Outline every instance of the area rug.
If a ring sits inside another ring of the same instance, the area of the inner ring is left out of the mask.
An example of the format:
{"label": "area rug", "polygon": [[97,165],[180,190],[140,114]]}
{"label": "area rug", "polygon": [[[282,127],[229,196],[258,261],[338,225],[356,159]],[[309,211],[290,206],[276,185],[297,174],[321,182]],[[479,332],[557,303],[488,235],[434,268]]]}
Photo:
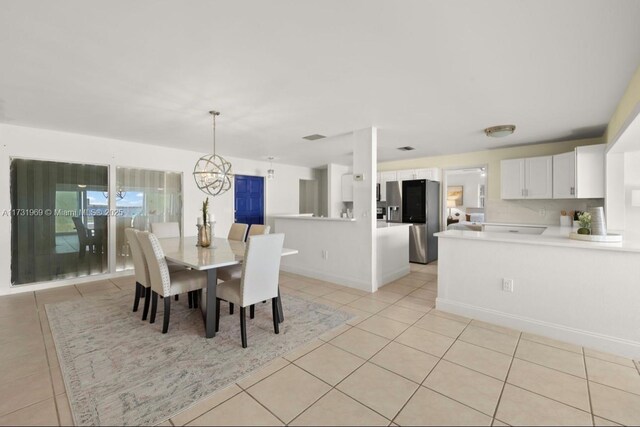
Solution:
{"label": "area rug", "polygon": [[186,301],[172,302],[170,328],[167,334],[161,334],[162,316],[161,311],[154,325],[141,321],[141,313],[131,311],[133,297],[130,292],[107,295],[45,306],[58,355],[75,425],[157,425],[211,394],[245,377],[274,359],[345,323],[353,315],[337,309],[288,295],[282,295],[286,321],[281,326],[279,335],[274,335],[270,303],[256,305],[255,319],[247,319],[248,348],[241,347],[238,311],[232,316],[228,314],[227,305],[223,304],[219,331],[215,338],[205,339],[201,310],[187,308]]}

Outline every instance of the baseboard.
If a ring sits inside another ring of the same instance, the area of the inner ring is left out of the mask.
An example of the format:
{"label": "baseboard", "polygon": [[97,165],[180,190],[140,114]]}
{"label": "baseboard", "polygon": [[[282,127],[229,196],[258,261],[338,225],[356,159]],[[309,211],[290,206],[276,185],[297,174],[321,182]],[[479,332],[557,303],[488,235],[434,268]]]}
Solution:
{"label": "baseboard", "polygon": [[387,284],[403,277],[410,274],[410,268],[408,264],[406,267],[403,267],[397,270],[387,274],[379,278],[378,283],[378,288],[379,288]]}
{"label": "baseboard", "polygon": [[357,289],[372,292],[371,284],[363,281],[359,278],[354,278],[346,276],[332,274],[324,271],[298,266],[281,264],[281,270],[291,273],[298,274],[309,277]]}
{"label": "baseboard", "polygon": [[600,334],[556,324],[484,308],[441,298],[436,298],[436,308],[440,310],[522,331],[536,334],[563,341],[585,347],[616,354],[636,360],[640,360],[640,343],[638,342],[612,336]]}

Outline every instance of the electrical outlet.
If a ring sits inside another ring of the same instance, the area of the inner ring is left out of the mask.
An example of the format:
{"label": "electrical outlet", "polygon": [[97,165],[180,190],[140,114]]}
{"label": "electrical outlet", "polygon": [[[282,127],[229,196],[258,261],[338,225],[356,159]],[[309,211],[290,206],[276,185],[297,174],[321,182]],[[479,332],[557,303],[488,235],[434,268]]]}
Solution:
{"label": "electrical outlet", "polygon": [[512,279],[503,278],[502,288],[504,292],[513,292],[514,284],[514,280]]}

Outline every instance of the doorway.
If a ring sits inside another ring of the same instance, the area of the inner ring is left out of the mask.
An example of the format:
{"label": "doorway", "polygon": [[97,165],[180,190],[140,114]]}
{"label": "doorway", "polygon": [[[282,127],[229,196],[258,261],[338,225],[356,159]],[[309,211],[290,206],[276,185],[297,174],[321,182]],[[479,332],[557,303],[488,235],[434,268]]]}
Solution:
{"label": "doorway", "polygon": [[255,224],[264,224],[264,178],[257,176],[235,175],[235,183],[234,187],[235,191],[234,200],[235,217],[234,220],[236,223]]}

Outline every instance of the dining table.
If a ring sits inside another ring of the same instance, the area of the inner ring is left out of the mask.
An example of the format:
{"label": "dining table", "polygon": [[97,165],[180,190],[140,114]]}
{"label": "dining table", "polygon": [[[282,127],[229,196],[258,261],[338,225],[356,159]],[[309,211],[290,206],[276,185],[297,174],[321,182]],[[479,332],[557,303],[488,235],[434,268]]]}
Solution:
{"label": "dining table", "polygon": [[[246,242],[231,240],[224,238],[214,237],[208,247],[197,246],[197,236],[188,236],[158,239],[167,260],[194,270],[206,271],[207,275],[206,287],[203,291],[204,295],[200,300],[200,306],[204,320],[206,338],[211,338],[216,335],[215,326],[216,314],[217,269],[219,268],[241,264],[245,254]],[[282,256],[287,256],[297,254],[298,250],[282,248]],[[278,297],[278,308],[280,320],[285,320],[280,299]]]}

